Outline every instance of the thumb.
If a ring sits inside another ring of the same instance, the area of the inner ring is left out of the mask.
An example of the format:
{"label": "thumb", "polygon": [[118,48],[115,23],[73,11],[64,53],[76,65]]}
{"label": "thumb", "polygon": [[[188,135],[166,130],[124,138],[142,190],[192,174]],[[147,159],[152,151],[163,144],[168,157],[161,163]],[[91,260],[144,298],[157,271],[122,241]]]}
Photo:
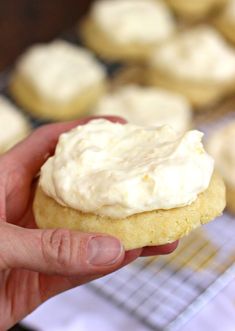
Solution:
{"label": "thumb", "polygon": [[0,270],[12,268],[22,268],[49,274],[54,274],[66,276],[91,275],[109,272],[117,268],[122,262],[124,258],[124,250],[119,240],[113,237],[100,234],[84,233],[62,229],[34,230],[21,228],[7,223],[1,222],[0,227]]}

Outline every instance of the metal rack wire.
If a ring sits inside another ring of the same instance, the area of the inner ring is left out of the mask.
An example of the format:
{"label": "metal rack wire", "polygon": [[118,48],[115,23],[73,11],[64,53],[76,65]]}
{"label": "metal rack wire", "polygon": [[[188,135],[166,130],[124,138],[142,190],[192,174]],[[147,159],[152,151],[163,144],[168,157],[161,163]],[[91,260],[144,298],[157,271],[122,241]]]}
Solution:
{"label": "metal rack wire", "polygon": [[[226,213],[215,221],[194,232],[189,236],[181,241],[180,245],[176,252],[168,256],[153,258],[142,258],[121,270],[111,275],[98,280],[87,286],[92,290],[107,298],[111,302],[115,304],[140,320],[143,324],[156,331],[167,331],[178,330],[184,324],[225,287],[231,281],[235,274],[235,249],[233,240],[235,231],[235,220],[230,215]],[[7,91],[8,76],[9,70],[0,75],[0,92],[9,97]],[[36,126],[41,125],[40,121],[32,119],[32,123]],[[203,130],[211,130],[210,124],[202,127]]]}
{"label": "metal rack wire", "polygon": [[142,259],[111,275],[96,281],[89,286],[91,289],[104,296],[111,302],[126,310],[154,331],[177,330],[194,315],[226,286],[231,281],[235,274],[235,249],[233,240],[235,229],[235,220],[227,214],[225,214],[214,222],[205,226],[203,230],[197,230],[191,235],[183,240],[176,252],[166,257],[162,257]]}

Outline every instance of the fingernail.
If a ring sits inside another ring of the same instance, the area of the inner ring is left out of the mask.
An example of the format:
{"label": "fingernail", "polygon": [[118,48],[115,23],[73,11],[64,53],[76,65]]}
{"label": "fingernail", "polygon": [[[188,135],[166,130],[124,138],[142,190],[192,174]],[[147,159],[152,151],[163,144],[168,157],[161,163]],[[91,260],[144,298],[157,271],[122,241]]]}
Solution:
{"label": "fingernail", "polygon": [[123,247],[118,239],[111,237],[102,236],[98,236],[96,237],[92,237],[88,243],[88,263],[94,266],[108,266],[116,263],[119,259],[123,252]]}

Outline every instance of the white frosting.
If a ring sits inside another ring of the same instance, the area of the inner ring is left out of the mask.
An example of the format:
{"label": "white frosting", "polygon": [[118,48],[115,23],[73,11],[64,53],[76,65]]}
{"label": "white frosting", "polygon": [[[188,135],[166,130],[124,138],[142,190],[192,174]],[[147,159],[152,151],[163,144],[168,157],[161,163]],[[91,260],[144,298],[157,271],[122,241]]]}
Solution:
{"label": "white frosting", "polygon": [[206,26],[200,26],[183,33],[176,38],[162,45],[153,55],[151,59],[151,65],[155,66],[175,76],[180,78],[198,81],[208,81],[219,82],[229,80],[235,80],[235,52],[222,38],[213,28]]}
{"label": "white frosting", "polygon": [[179,132],[185,132],[190,126],[192,110],[187,100],[181,95],[159,89],[148,87],[142,87],[133,85],[129,85],[121,88],[112,94],[104,96],[98,103],[93,112],[94,115],[113,115],[123,117],[129,122],[137,125],[150,126],[157,126],[168,125]]}
{"label": "white frosting", "polygon": [[198,131],[190,131],[181,136],[168,127],[148,128],[140,127],[130,124],[123,125],[112,123],[103,119],[94,120],[83,126],[79,126],[71,131],[61,135],[54,155],[44,165],[41,170],[40,185],[45,193],[56,200],[59,204],[69,206],[80,211],[92,213],[113,218],[121,218],[138,213],[159,209],[169,209],[191,204],[201,192],[207,189],[213,172],[214,163],[211,157],[205,152],[201,143],[202,133]]}
{"label": "white frosting", "polygon": [[12,104],[4,97],[0,95],[0,152],[4,151],[11,147],[26,136],[29,131],[29,126],[28,122],[24,116],[18,111],[16,107]]}
{"label": "white frosting", "polygon": [[233,23],[235,23],[235,0],[229,0],[229,1],[224,10],[223,13],[224,18],[232,22]]}
{"label": "white frosting", "polygon": [[229,185],[232,185],[235,189],[235,120],[233,122],[218,130],[212,136],[209,140],[207,148],[210,153],[215,159],[216,165],[221,174]]}
{"label": "white frosting", "polygon": [[31,47],[20,59],[17,66],[17,71],[25,77],[29,83],[33,85],[36,90],[43,98],[47,98],[56,102],[67,102],[78,95],[83,93],[86,89],[100,83],[105,78],[105,72],[103,67],[98,63],[93,55],[89,51],[61,40],[58,40],[48,44],[41,44]]}
{"label": "white frosting", "polygon": [[112,39],[119,43],[125,44],[132,43],[158,43],[172,35],[175,30],[175,24],[172,15],[164,3],[160,0],[102,0],[95,2],[92,8],[91,15],[92,18],[101,29]]}

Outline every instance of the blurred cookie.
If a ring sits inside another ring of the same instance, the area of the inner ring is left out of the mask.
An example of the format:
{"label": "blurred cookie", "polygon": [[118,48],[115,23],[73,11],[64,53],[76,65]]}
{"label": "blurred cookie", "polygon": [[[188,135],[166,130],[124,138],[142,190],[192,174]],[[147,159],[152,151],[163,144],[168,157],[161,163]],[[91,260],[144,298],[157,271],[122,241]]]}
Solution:
{"label": "blurred cookie", "polygon": [[220,12],[216,19],[214,21],[216,26],[223,34],[227,39],[233,43],[235,43],[235,0],[229,0],[228,4],[225,6],[224,10]]}
{"label": "blurred cookie", "polygon": [[217,31],[206,25],[202,25],[190,29],[179,34],[174,38],[158,48],[151,56],[148,66],[146,78],[148,83],[175,91],[181,93],[187,97],[196,108],[206,106],[214,103],[235,90],[235,50],[228,45]]}
{"label": "blurred cookie", "polygon": [[28,135],[31,129],[28,121],[18,110],[13,104],[4,97],[0,95],[0,154],[3,153],[13,146]]}
{"label": "blurred cookie", "polygon": [[215,133],[210,136],[207,146],[208,150],[215,159],[217,167],[224,179],[225,180],[227,197],[227,207],[231,212],[235,214],[235,121],[233,121],[219,129],[217,129]]}
{"label": "blurred cookie", "polygon": [[93,3],[90,13],[79,28],[78,32],[81,36],[85,43],[89,47],[102,57],[108,60],[126,60],[143,61],[148,57],[154,47],[167,39],[174,34],[176,27],[172,14],[162,0],[100,0]]}
{"label": "blurred cookie", "polygon": [[17,62],[15,70],[11,78],[10,91],[19,104],[26,108],[32,115],[47,119],[58,120],[63,120],[75,118],[85,114],[93,106],[106,90],[106,74],[103,67],[89,51],[66,42],[57,40],[48,44],[40,44],[33,46],[24,53]]}
{"label": "blurred cookie", "polygon": [[190,128],[192,120],[192,110],[190,105],[186,98],[179,94],[165,90],[152,87],[143,87],[136,85],[126,85],[107,95],[100,99],[93,111],[91,115],[113,115],[123,117],[129,122],[137,125],[150,126],[157,126],[168,125],[179,132],[184,132]]}
{"label": "blurred cookie", "polygon": [[173,0],[166,0],[166,1],[178,16],[188,21],[195,21],[200,20],[206,17],[210,14],[219,10],[227,3],[227,0]]}

